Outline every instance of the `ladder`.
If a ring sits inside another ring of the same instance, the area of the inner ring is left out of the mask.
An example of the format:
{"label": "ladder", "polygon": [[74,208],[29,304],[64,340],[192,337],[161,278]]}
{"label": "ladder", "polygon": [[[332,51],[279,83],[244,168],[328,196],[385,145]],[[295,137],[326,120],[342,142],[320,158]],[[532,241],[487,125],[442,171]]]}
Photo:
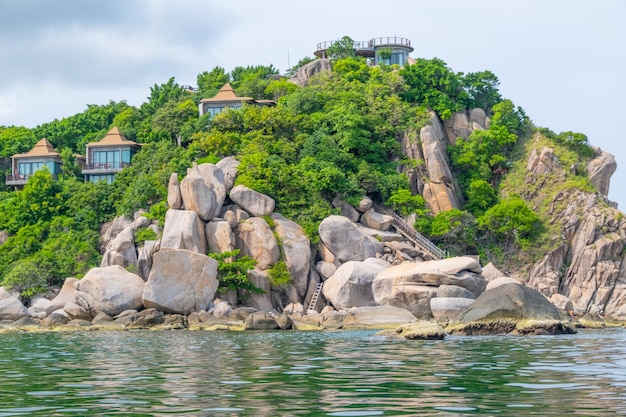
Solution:
{"label": "ladder", "polygon": [[380,212],[389,215],[393,217],[392,225],[396,228],[396,230],[402,234],[419,248],[436,260],[440,260],[446,258],[448,254],[418,232],[411,226],[402,219],[403,218],[393,211],[376,205],[375,209]]}
{"label": "ladder", "polygon": [[311,311],[316,311],[315,309],[321,293],[323,285],[323,282],[319,282],[317,285],[310,302],[309,305],[308,310]]}

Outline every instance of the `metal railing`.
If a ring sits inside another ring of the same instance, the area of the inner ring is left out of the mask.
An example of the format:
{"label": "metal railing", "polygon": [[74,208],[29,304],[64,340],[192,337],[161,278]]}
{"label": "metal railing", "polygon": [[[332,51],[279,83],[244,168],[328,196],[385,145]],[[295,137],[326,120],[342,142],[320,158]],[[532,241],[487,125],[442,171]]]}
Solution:
{"label": "metal railing", "polygon": [[115,162],[111,163],[94,163],[84,164],[82,168],[84,170],[100,170],[104,171],[108,170],[121,169],[130,166],[130,163],[124,162]]}
{"label": "metal railing", "polygon": [[392,225],[403,235],[412,242],[419,248],[428,254],[434,259],[438,260],[446,258],[448,255],[447,251],[441,249],[414,229],[414,228],[404,221],[401,216],[389,209],[376,205],[375,210],[381,213],[389,215],[393,217]]}
{"label": "metal railing", "polygon": [[[35,174],[7,174],[6,177],[6,184],[10,184],[9,185],[18,183],[21,184],[25,184],[28,180],[28,179],[34,175]],[[52,174],[52,178],[56,180],[58,179],[58,175],[56,174]]]}
{"label": "metal railing", "polygon": [[[373,49],[374,47],[395,46],[402,46],[406,47],[411,48],[411,42],[409,39],[401,37],[394,36],[392,37],[383,37],[373,38],[369,40],[365,41],[353,41],[353,48],[357,50],[368,49]],[[317,51],[327,50],[329,48],[334,44],[341,40],[334,40],[332,41],[327,41],[321,42],[317,44]]]}

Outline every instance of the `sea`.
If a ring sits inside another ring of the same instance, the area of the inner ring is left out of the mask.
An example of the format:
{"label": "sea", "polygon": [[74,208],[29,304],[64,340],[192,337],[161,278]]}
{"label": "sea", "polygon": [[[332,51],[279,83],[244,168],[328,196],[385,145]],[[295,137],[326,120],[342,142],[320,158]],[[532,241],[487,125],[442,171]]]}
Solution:
{"label": "sea", "polygon": [[0,416],[378,416],[613,416],[626,414],[626,330],[620,327],[600,330],[581,330],[575,335],[551,336],[451,336],[439,341],[390,340],[377,336],[375,331],[272,331],[104,331],[13,333],[0,333]]}

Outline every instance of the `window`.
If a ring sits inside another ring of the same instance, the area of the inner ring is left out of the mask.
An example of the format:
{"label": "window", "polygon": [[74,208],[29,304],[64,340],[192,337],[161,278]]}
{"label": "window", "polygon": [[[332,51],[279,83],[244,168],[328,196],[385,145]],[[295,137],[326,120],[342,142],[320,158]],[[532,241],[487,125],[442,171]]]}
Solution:
{"label": "window", "polygon": [[18,172],[20,176],[28,176],[32,175],[35,171],[41,168],[41,167],[45,164],[41,162],[20,162],[18,165]]}
{"label": "window", "polygon": [[92,163],[95,168],[109,169],[110,168],[121,168],[120,159],[120,150],[115,150],[113,151],[93,151],[92,158]]}
{"label": "window", "polygon": [[88,177],[89,181],[93,183],[97,183],[102,181],[111,184],[114,180],[115,175],[113,174],[105,174],[103,175],[89,175]]}

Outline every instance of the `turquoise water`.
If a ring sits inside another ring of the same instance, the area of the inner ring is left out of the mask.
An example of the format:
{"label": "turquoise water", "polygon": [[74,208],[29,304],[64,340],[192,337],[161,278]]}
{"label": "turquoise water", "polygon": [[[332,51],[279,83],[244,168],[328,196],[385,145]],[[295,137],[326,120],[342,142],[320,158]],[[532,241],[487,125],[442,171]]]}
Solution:
{"label": "turquoise water", "polygon": [[583,331],[576,335],[536,337],[450,337],[442,341],[391,341],[376,337],[374,332],[198,332],[186,331],[156,332],[146,331],[18,334],[0,334],[0,416],[114,416],[390,416],[394,415],[445,416],[485,415],[518,416],[610,416],[626,414],[626,329]]}

